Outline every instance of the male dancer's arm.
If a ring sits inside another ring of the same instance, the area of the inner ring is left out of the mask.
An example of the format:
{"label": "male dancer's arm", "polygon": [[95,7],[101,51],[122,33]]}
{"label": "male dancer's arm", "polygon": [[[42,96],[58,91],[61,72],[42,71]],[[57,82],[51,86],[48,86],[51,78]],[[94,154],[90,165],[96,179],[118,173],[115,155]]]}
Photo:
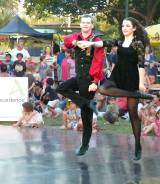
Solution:
{"label": "male dancer's arm", "polygon": [[[104,48],[100,47],[94,47],[94,52],[92,57],[92,59],[93,57],[92,62],[89,73],[92,77],[93,79],[92,83],[89,87],[89,91],[96,91],[97,89],[97,87],[99,83],[103,78],[103,71],[104,55]],[[96,44],[98,41],[99,43],[102,42],[101,39],[102,38],[96,37],[95,40]]]}
{"label": "male dancer's arm", "polygon": [[75,47],[76,45],[77,47],[77,36],[81,33],[76,33],[78,32],[68,35],[64,36],[64,44],[66,48],[70,49]]}

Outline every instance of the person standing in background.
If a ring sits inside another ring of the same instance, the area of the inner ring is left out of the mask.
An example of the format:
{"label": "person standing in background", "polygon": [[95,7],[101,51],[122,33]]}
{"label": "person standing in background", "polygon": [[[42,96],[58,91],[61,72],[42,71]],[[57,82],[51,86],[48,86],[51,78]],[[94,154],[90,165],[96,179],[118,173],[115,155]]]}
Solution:
{"label": "person standing in background", "polygon": [[17,59],[17,54],[19,53],[23,54],[23,58],[24,62],[27,61],[28,58],[30,58],[30,54],[29,53],[24,47],[24,40],[23,39],[19,39],[17,44],[16,48],[12,49],[10,52],[11,56],[12,56],[11,60],[14,61],[18,60]]}

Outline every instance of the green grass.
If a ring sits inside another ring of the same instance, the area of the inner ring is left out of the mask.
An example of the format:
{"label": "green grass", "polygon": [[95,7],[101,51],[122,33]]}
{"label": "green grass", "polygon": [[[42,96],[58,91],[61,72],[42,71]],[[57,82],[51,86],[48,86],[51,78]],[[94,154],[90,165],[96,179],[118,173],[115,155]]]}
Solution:
{"label": "green grass", "polygon": [[[103,118],[99,118],[97,123],[98,129],[99,131],[107,133],[122,134],[132,134],[132,131],[130,122],[126,120],[119,119],[119,122],[118,126],[116,123],[116,125],[112,124],[107,124],[105,120]],[[51,118],[47,117],[44,118],[45,123],[44,127],[55,126],[61,126],[63,123],[62,117],[58,116],[60,117],[55,118]],[[12,122],[0,122],[1,125],[11,125],[14,123]]]}
{"label": "green grass", "polygon": [[[102,131],[108,133],[127,134],[132,134],[132,132],[131,125],[129,121],[120,119],[118,125],[111,124],[107,124],[105,120],[103,118],[99,118],[97,124],[99,132],[100,131]],[[45,121],[45,127],[52,126],[61,126],[63,121],[62,118],[63,117],[58,117],[54,119],[48,118],[46,116]]]}
{"label": "green grass", "polygon": [[119,123],[117,124],[118,123],[114,124],[110,124],[106,123],[106,119],[105,121],[102,117],[101,119],[98,119],[98,124],[97,122],[98,128],[99,130],[104,132],[107,133],[123,134],[132,134],[132,131],[130,122],[126,120],[119,119]]}

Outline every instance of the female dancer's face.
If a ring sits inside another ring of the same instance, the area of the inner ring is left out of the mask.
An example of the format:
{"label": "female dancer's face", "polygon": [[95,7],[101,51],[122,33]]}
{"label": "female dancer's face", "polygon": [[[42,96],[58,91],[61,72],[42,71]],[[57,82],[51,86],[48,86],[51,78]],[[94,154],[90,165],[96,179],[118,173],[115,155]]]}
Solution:
{"label": "female dancer's face", "polygon": [[133,27],[132,22],[128,20],[123,20],[122,27],[122,32],[124,36],[129,36],[133,35],[135,30],[136,30],[136,27]]}

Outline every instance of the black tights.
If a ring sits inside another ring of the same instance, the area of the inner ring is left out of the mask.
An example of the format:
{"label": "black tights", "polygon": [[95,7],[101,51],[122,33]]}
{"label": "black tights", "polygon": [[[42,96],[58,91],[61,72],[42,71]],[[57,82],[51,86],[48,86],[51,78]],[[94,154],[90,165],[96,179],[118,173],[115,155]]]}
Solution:
{"label": "black tights", "polygon": [[141,150],[140,138],[141,136],[141,124],[140,119],[139,119],[137,110],[138,104],[138,100],[134,98],[129,98],[127,99],[127,103],[130,119],[131,123],[133,132],[135,139],[135,154],[136,152],[136,151]]}
{"label": "black tights", "polygon": [[98,93],[99,92],[103,95],[115,97],[134,97],[135,96],[134,92],[129,92],[131,91],[123,90],[115,87],[103,88],[105,87],[101,87],[98,89]]}
{"label": "black tights", "polygon": [[138,104],[138,99],[134,98],[131,97],[133,97],[133,93],[128,91],[122,90],[118,88],[112,87],[108,88],[100,87],[98,91],[99,92],[103,95],[117,97],[127,97],[127,104],[130,118],[132,126],[133,133],[135,138],[135,151],[137,151],[141,149],[140,139],[141,133],[141,124],[140,120],[138,116],[137,108]]}

